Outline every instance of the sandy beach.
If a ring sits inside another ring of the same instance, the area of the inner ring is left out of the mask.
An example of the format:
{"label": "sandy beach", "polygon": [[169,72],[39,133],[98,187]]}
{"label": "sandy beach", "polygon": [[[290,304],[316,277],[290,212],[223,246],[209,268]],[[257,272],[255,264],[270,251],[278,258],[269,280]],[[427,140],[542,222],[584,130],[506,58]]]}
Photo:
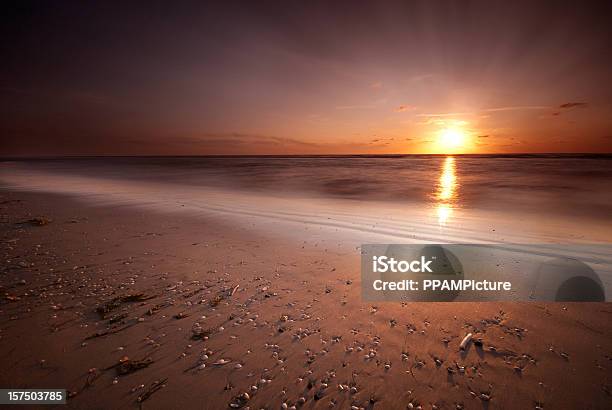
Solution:
{"label": "sandy beach", "polygon": [[[3,269],[0,278],[2,294],[0,323],[1,385],[25,388],[66,388],[70,393],[68,408],[269,408],[419,408],[428,409],[533,408],[537,409],[608,408],[612,402],[612,310],[607,303],[370,303],[361,301],[358,251],[353,242],[335,238],[330,232],[342,230],[342,226],[325,227],[300,221],[283,224],[260,215],[237,215],[211,211],[195,213],[181,209],[190,206],[173,196],[176,213],[167,204],[112,200],[112,196],[56,194],[6,188],[1,191]],[[468,332],[475,335],[465,352],[458,347]],[[287,232],[273,235],[271,225]],[[298,224],[309,234],[294,232]]]}

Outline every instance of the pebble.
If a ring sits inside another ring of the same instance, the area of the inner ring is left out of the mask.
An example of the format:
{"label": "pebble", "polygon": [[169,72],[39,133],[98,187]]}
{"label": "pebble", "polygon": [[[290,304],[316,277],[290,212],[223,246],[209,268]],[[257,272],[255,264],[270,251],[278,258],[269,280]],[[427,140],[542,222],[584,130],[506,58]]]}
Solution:
{"label": "pebble", "polygon": [[220,359],[213,364],[218,365],[224,365],[231,362],[231,360],[229,359],[222,359],[224,358]]}

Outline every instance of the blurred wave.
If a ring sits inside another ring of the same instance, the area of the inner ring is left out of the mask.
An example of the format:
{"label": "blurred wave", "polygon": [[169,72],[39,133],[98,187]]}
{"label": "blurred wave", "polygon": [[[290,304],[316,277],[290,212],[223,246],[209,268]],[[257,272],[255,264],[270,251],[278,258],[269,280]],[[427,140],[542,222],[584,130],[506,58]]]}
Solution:
{"label": "blurred wave", "polygon": [[[75,175],[102,177],[109,179],[153,181],[157,183],[164,183],[262,192],[277,195],[293,195],[342,198],[366,201],[380,201],[424,203],[436,205],[440,198],[441,186],[448,177],[448,157],[436,155],[395,155],[391,156],[301,156],[279,157],[89,157],[45,159],[2,160],[0,172],[10,172],[11,167],[26,167],[34,170]],[[462,155],[453,157],[453,208],[504,209],[537,209],[568,215],[578,214],[609,218],[612,213],[612,155]]]}

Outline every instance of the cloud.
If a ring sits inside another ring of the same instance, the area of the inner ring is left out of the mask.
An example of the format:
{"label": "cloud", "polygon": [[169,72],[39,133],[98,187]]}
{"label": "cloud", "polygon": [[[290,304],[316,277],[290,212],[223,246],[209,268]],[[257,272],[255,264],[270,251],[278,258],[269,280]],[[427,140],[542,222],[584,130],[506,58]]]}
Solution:
{"label": "cloud", "polygon": [[383,146],[390,145],[392,140],[393,141],[396,139],[393,137],[378,137],[374,136],[373,135],[374,139],[370,140],[369,144],[374,144],[379,146]]}
{"label": "cloud", "polygon": [[153,144],[180,147],[189,147],[195,149],[209,149],[226,148],[231,149],[239,147],[266,147],[309,148],[319,148],[324,145],[290,138],[267,135],[242,133],[206,133],[192,136],[176,136],[152,139],[146,138],[133,138],[125,142],[138,145],[155,143]]}
{"label": "cloud", "polygon": [[586,108],[588,105],[588,103],[582,102],[570,102],[559,105],[558,108],[560,110],[556,110],[550,115],[555,116],[559,116],[565,111],[569,111],[575,108]]}
{"label": "cloud", "polygon": [[559,105],[561,106],[558,107],[562,109],[581,108],[586,108],[588,105],[588,103],[582,102],[570,102]]}
{"label": "cloud", "polygon": [[174,136],[140,137],[131,138],[124,141],[136,148],[144,146],[150,147],[155,155],[162,153],[166,155],[272,155],[299,154],[342,154],[369,153],[387,149],[392,145],[393,137],[383,137],[371,136],[375,139],[369,141],[359,142],[348,140],[333,142],[309,142],[298,139],[253,133],[243,133],[237,132],[219,133],[211,132],[194,135]]}
{"label": "cloud", "polygon": [[403,112],[416,109],[416,107],[411,105],[401,105],[395,109],[395,112]]}
{"label": "cloud", "polygon": [[502,107],[497,107],[485,109],[483,109],[483,111],[488,112],[511,111],[526,110],[543,110],[551,108],[548,106],[504,106]]}
{"label": "cloud", "polygon": [[478,138],[489,138],[489,135],[480,135],[478,136],[476,137]]}
{"label": "cloud", "polygon": [[379,81],[370,84],[370,88],[374,89],[378,89],[382,88],[383,84],[383,83]]}
{"label": "cloud", "polygon": [[[500,112],[509,111],[532,110],[549,110],[553,109],[555,110],[549,114],[555,116],[560,116],[563,110],[569,110],[575,108],[584,108],[588,106],[588,103],[580,102],[569,102],[559,105],[558,107],[546,106],[540,106],[536,105],[532,106],[506,106],[490,108],[481,110],[484,112]],[[543,118],[549,117],[547,112]]]}
{"label": "cloud", "polygon": [[366,109],[364,110],[378,108],[378,107],[387,103],[387,98],[382,98],[375,100],[370,103],[362,104],[357,104],[341,105],[335,106],[335,109],[340,110],[357,110]]}
{"label": "cloud", "polygon": [[443,113],[423,114],[417,114],[417,117],[430,117],[434,118],[439,117],[449,117],[467,115],[471,115],[474,113],[468,112],[454,112],[452,113]]}
{"label": "cloud", "polygon": [[375,108],[375,105],[371,104],[367,105],[348,105],[336,106],[335,109],[340,110],[345,110],[364,109],[371,109]]}
{"label": "cloud", "polygon": [[218,143],[239,145],[243,144],[285,145],[293,145],[313,147],[319,146],[321,144],[312,143],[290,138],[256,134],[232,133],[221,133],[217,134],[213,133],[211,134],[204,134],[199,136],[187,137],[177,137],[168,141],[172,143],[199,144],[214,144]]}

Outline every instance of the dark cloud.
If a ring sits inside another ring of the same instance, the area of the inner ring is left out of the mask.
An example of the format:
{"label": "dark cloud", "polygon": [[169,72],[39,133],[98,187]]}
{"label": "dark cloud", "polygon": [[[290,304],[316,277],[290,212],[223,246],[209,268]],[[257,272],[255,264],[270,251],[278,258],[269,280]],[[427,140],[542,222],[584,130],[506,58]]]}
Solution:
{"label": "dark cloud", "polygon": [[395,109],[395,112],[403,112],[411,110],[414,110],[416,107],[409,105],[401,105]]}
{"label": "dark cloud", "polygon": [[489,138],[489,135],[479,135],[478,138]]}
{"label": "dark cloud", "polygon": [[584,108],[588,106],[588,103],[582,102],[569,102],[560,105],[559,108],[564,109],[576,108],[581,107],[579,108]]}
{"label": "dark cloud", "polygon": [[375,144],[381,146],[391,145],[390,144],[392,140],[393,141],[396,139],[393,137],[380,137],[373,139],[368,143],[371,144]]}

